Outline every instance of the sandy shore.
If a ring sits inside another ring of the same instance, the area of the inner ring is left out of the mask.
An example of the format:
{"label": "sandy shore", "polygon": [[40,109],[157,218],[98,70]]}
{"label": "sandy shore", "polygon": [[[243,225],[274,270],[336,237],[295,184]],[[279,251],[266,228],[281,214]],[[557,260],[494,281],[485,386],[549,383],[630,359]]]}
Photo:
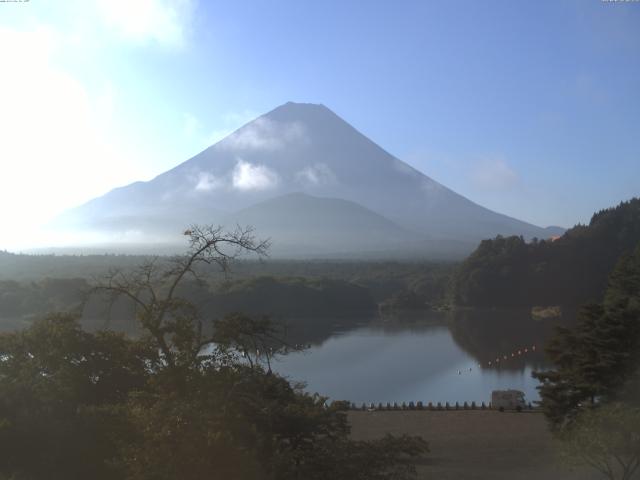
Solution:
{"label": "sandy shore", "polygon": [[537,479],[546,480],[588,480],[600,478],[590,470],[572,471],[557,458],[554,441],[547,428],[544,416],[540,413],[529,412],[525,413],[470,410],[466,411],[418,411],[370,412],[350,411],[348,415],[352,426],[352,436],[356,439],[371,439],[381,437],[387,433],[419,435],[429,442],[431,452],[419,467],[419,479],[521,480]]}

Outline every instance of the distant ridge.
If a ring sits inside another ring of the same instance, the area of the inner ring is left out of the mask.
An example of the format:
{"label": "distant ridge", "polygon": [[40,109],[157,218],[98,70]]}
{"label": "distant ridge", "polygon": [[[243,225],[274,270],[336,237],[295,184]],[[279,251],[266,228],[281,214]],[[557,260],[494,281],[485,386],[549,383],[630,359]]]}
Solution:
{"label": "distant ridge", "polygon": [[404,228],[382,216],[354,202],[340,199],[315,197],[298,192],[269,199],[236,212],[223,220],[223,224],[252,225],[259,234],[274,239],[270,250],[274,256],[307,257],[331,257],[354,256],[397,257],[420,254],[428,245],[424,236]]}

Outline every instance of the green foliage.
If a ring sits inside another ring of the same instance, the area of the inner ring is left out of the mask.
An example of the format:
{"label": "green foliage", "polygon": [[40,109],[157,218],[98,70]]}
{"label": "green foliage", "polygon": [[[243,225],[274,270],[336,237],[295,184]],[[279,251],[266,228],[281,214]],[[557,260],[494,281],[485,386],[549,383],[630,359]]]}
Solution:
{"label": "green foliage", "polygon": [[237,311],[257,315],[266,314],[278,318],[317,317],[328,316],[337,317],[370,315],[376,308],[370,293],[364,288],[347,281],[327,278],[307,279],[300,277],[283,277],[259,276],[253,278],[225,283],[215,290],[211,300],[211,310],[220,316]]}
{"label": "green foliage", "polygon": [[[295,261],[273,260],[266,262],[244,260],[234,262],[234,280],[207,283],[215,267],[205,264],[199,265],[202,282],[186,278],[178,287],[180,296],[192,304],[197,305],[206,316],[221,318],[230,313],[241,311],[257,316],[267,314],[290,325],[289,333],[299,342],[306,343],[325,338],[334,325],[328,319],[338,319],[341,324],[358,323],[373,316],[380,301],[395,306],[398,298],[400,309],[404,306],[403,298],[414,298],[421,308],[438,308],[447,303],[447,288],[453,264],[420,262],[381,262]],[[133,305],[123,299],[108,305],[95,296],[83,303],[90,288],[88,280],[98,277],[111,270],[129,274],[138,266],[153,262],[160,264],[169,262],[169,257],[150,258],[141,256],[103,255],[73,256],[17,255],[0,253],[0,331],[9,331],[29,325],[33,319],[50,311],[82,311],[82,324],[86,329],[95,330],[107,327],[138,335]],[[61,278],[42,278],[48,272]],[[1,280],[7,278],[20,280]]]}
{"label": "green foliage", "polygon": [[[237,322],[240,328],[234,333],[232,319],[228,320],[223,334],[227,342],[190,364],[167,364],[161,361],[153,341],[146,339],[133,340],[111,332],[88,333],[81,330],[73,317],[54,315],[36,323],[27,330],[0,335],[0,474],[27,479],[199,479],[211,476],[233,479],[362,478],[409,478],[413,468],[405,459],[422,455],[427,450],[424,441],[412,438],[389,438],[376,442],[355,442],[350,440],[346,414],[337,407],[327,407],[325,398],[304,393],[279,376],[264,371],[260,365],[249,365],[236,359],[232,351],[251,337],[272,331],[266,322]],[[349,477],[345,472],[359,472]]]}
{"label": "green foliage", "polygon": [[121,422],[112,407],[126,400],[130,392],[142,388],[147,380],[147,364],[153,360],[154,354],[143,341],[134,343],[113,332],[104,332],[94,335],[82,331],[73,317],[54,315],[37,322],[28,331],[0,334],[0,472],[26,479],[37,478],[65,479],[70,478],[112,478],[113,469],[107,460],[116,453],[116,445],[109,434],[109,430],[118,428]]}
{"label": "green foliage", "polygon": [[506,237],[499,236],[492,240],[483,240],[477,248],[460,267],[454,278],[454,303],[461,305],[489,306],[496,305],[496,299],[501,304],[507,302],[507,306],[512,306],[512,302],[522,297],[521,286],[513,280],[526,274],[527,268],[526,259],[528,246],[522,237]]}
{"label": "green foliage", "polygon": [[555,240],[534,240],[528,243],[521,237],[498,237],[492,240],[484,240],[472,254],[461,264],[452,281],[453,303],[466,306],[504,306],[569,305],[574,306],[589,302],[599,302],[606,287],[607,276],[615,265],[620,256],[633,250],[640,240],[640,199],[635,198],[616,207],[596,213],[588,226],[579,225],[569,230],[561,237]]}
{"label": "green foliage", "polygon": [[82,279],[61,279],[45,278],[36,282],[21,283],[14,281],[0,281],[0,318],[18,318],[27,315],[41,315],[49,311],[70,310],[76,309],[80,306],[89,287],[88,283]]}
{"label": "green foliage", "polygon": [[611,480],[630,480],[640,466],[640,409],[627,404],[615,403],[584,412],[573,426],[562,435],[562,451],[563,455],[569,463],[579,465],[589,465]]}
{"label": "green foliage", "polygon": [[[345,280],[322,278],[282,277],[261,276],[240,280],[228,281],[210,285],[203,281],[184,280],[176,291],[184,301],[183,310],[189,305],[201,305],[201,313],[212,318],[221,318],[231,313],[240,311],[257,316],[267,314],[272,317],[287,321],[293,327],[298,326],[300,331],[315,319],[324,318],[358,319],[370,317],[375,311],[376,305],[369,291],[365,288]],[[36,316],[41,316],[50,311],[83,311],[83,325],[96,329],[109,322],[109,315],[117,320],[109,325],[135,334],[135,304],[123,298],[110,306],[95,295],[87,304],[83,303],[90,285],[84,280],[46,279],[40,282],[22,283],[8,281],[0,282],[0,315],[5,331],[22,327]],[[164,259],[155,261],[161,264]]]}
{"label": "green foliage", "polygon": [[259,252],[262,244],[255,244],[245,229],[226,236],[218,229],[188,229],[191,247],[188,254],[168,264],[151,261],[127,272],[112,271],[95,290],[116,300],[122,296],[134,302],[141,335],[133,339],[113,332],[85,332],[75,318],[68,315],[51,315],[22,331],[0,334],[0,477],[29,480],[52,479],[145,480],[221,478],[234,480],[355,479],[401,480],[411,478],[416,471],[410,462],[427,451],[427,444],[419,438],[389,437],[379,441],[357,442],[350,440],[346,414],[338,407],[326,407],[326,398],[305,393],[283,378],[263,368],[255,356],[248,363],[241,355],[261,349],[278,351],[280,347],[274,327],[264,316],[256,319],[240,314],[220,320],[209,329],[200,310],[180,294],[180,285],[187,277],[198,278],[197,265],[215,263],[225,267],[230,256],[221,252],[225,246]]}
{"label": "green foliage", "polygon": [[640,277],[640,244],[633,254],[624,256],[610,276],[609,284],[603,305],[590,305],[583,308],[580,314],[578,323],[574,329],[560,328],[545,350],[556,368],[550,371],[533,373],[541,382],[539,389],[542,400],[541,405],[554,428],[559,430],[572,423],[585,408],[610,401],[616,398],[640,366]]}
{"label": "green foliage", "polygon": [[634,253],[625,255],[619,260],[617,267],[612,273],[609,278],[609,287],[606,292],[604,300],[604,304],[607,311],[620,316],[629,316],[636,319],[640,314],[640,244]]}

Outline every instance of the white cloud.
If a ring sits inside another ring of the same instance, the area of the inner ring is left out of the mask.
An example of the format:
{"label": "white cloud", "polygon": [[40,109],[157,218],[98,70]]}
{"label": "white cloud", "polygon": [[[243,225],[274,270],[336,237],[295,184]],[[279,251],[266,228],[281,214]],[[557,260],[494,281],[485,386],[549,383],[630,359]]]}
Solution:
{"label": "white cloud", "polygon": [[260,117],[246,126],[237,131],[227,138],[221,146],[234,151],[245,151],[252,150],[271,151],[280,150],[293,143],[302,143],[307,141],[306,131],[305,127],[301,123],[295,122],[286,123],[273,121],[265,117]]}
{"label": "white cloud", "polygon": [[258,165],[247,162],[240,159],[236,165],[232,173],[232,183],[233,187],[239,190],[263,190],[275,187],[279,182],[279,178],[276,172],[263,165]]}
{"label": "white cloud", "polygon": [[192,0],[98,0],[97,5],[98,14],[107,28],[111,29],[117,36],[125,40],[141,43],[150,41],[169,46],[182,46],[185,42],[187,31],[192,19],[195,5]]}
{"label": "white cloud", "polygon": [[337,178],[329,166],[323,163],[318,163],[307,167],[295,174],[295,180],[303,184],[320,185],[329,185],[337,183]]}
{"label": "white cloud", "polygon": [[210,173],[206,172],[200,172],[196,177],[196,184],[195,189],[196,191],[205,192],[213,190],[218,188],[223,184],[220,180]]}
{"label": "white cloud", "polygon": [[504,159],[498,158],[496,159],[488,159],[480,161],[474,168],[471,173],[471,180],[476,187],[487,190],[505,190],[513,188],[519,182],[519,178],[517,174],[507,163]]}

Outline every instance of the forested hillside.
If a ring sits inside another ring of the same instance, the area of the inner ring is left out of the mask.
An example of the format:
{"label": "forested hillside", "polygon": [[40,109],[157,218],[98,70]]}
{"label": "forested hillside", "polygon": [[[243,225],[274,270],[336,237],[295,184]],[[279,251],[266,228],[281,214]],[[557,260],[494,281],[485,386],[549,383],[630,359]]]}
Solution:
{"label": "forested hillside", "polygon": [[631,251],[640,241],[640,199],[634,198],[615,207],[594,213],[589,225],[578,225],[567,231],[561,238],[527,242],[521,237],[499,237],[482,241],[476,250],[460,265],[452,279],[452,296],[454,304],[466,306],[494,306],[577,305],[591,301],[600,301],[606,285],[607,276],[620,256]]}

